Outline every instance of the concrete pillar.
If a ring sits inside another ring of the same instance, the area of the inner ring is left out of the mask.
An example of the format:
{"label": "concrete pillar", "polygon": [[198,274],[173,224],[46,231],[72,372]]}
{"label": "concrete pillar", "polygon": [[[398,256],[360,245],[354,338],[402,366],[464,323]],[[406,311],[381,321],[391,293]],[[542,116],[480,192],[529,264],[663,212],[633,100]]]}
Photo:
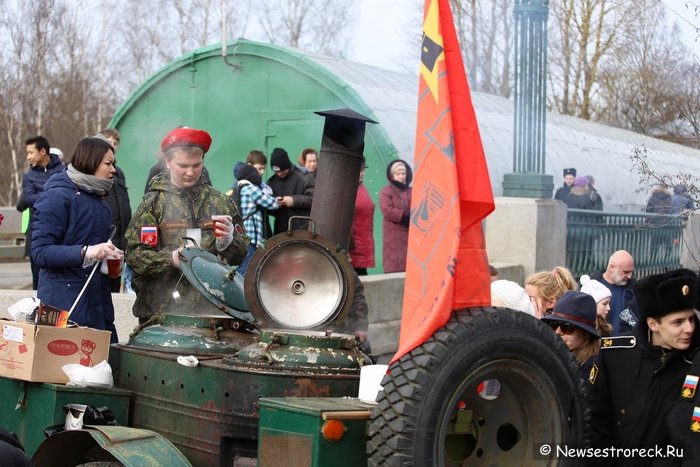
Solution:
{"label": "concrete pillar", "polygon": [[490,263],[498,263],[519,264],[523,266],[525,278],[536,271],[550,270],[556,266],[565,266],[566,252],[566,229],[567,207],[558,200],[502,197],[495,199],[495,211],[485,219],[486,246]]}
{"label": "concrete pillar", "polygon": [[694,211],[689,214],[689,217],[683,229],[683,242],[681,245],[681,254],[680,258],[682,267],[684,267],[697,272],[700,268],[700,213]]}

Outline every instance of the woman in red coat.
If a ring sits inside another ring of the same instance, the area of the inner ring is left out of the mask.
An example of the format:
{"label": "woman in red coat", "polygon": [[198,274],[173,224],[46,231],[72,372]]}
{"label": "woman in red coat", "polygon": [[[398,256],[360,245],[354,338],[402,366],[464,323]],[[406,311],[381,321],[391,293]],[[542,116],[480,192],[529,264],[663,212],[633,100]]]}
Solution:
{"label": "woman in red coat", "polygon": [[403,160],[393,160],[387,167],[387,177],[390,185],[383,187],[380,193],[380,206],[383,216],[383,268],[385,273],[398,272],[404,272],[406,268],[406,261],[408,234],[408,229],[410,213],[412,170]]}
{"label": "woman in red coat", "polygon": [[367,269],[375,267],[375,249],[373,235],[373,220],[375,209],[375,205],[371,198],[368,190],[363,183],[363,180],[367,166],[363,156],[359,179],[359,184],[356,199],[351,234],[351,239],[349,252],[352,265],[358,275],[367,275]]}

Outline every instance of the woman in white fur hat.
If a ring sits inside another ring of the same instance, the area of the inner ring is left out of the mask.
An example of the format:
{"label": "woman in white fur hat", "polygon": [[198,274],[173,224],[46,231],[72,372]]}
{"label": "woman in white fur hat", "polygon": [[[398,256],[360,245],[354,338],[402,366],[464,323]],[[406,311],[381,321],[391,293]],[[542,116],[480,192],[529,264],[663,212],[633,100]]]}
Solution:
{"label": "woman in white fur hat", "polygon": [[597,311],[596,328],[602,337],[607,337],[612,335],[612,325],[607,321],[607,317],[610,310],[611,291],[599,281],[592,279],[587,275],[582,275],[580,279],[581,287],[581,292],[591,295],[596,300]]}

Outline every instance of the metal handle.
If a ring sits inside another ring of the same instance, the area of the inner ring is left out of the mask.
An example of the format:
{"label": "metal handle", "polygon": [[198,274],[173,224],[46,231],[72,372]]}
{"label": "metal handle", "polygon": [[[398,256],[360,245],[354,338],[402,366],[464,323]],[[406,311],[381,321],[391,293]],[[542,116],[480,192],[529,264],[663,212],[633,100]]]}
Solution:
{"label": "metal handle", "polygon": [[311,228],[311,232],[316,235],[315,228],[315,224],[313,219],[309,216],[291,216],[288,221],[288,232],[292,231],[291,225],[292,227],[292,222],[297,219],[308,220],[310,224]]}

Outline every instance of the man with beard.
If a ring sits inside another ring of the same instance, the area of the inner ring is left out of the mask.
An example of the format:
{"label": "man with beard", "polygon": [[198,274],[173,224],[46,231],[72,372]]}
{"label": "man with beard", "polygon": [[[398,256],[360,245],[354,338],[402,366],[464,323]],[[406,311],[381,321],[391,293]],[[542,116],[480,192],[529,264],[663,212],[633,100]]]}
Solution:
{"label": "man with beard", "polygon": [[608,319],[613,328],[612,335],[615,336],[630,331],[637,321],[639,316],[634,291],[635,281],[632,277],[635,265],[634,259],[630,253],[624,250],[618,250],[611,255],[605,272],[591,275],[591,278],[598,280],[612,292]]}

